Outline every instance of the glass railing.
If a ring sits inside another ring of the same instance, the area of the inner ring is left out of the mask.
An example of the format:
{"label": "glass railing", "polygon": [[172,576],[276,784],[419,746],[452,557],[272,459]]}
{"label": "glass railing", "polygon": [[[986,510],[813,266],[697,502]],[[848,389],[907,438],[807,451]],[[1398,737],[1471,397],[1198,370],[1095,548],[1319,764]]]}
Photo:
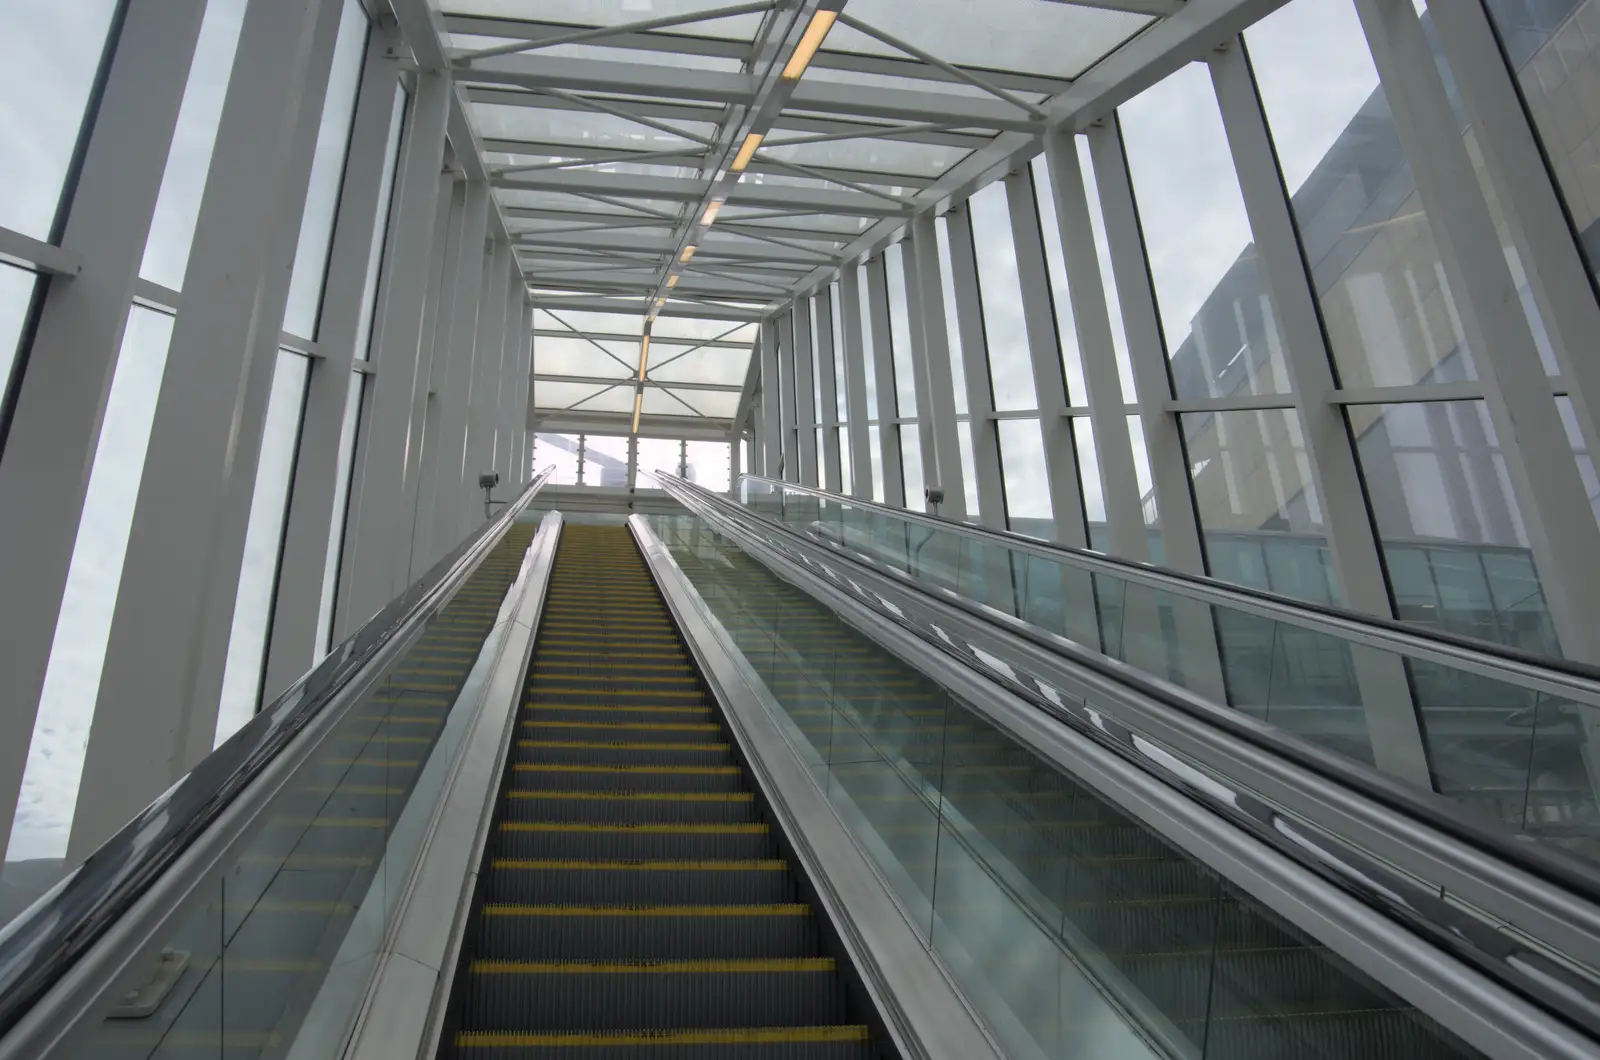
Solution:
{"label": "glass railing", "polygon": [[648,522],[698,592],[707,614],[740,649],[782,731],[842,820],[869,854],[923,941],[946,965],[1011,1057],[1211,1057],[1250,1060],[1299,1056],[1404,1058],[1477,1056],[1440,1027],[1227,881],[997,728],[981,712],[879,646],[822,604],[775,576],[698,516],[650,516]]}
{"label": "glass railing", "polygon": [[[134,914],[158,919],[159,952],[136,960],[117,980],[115,1005],[106,1019],[76,1031],[71,1056],[123,1060],[184,1055],[320,1058],[337,1056],[362,1002],[448,773],[510,626],[505,616],[537,527],[517,518],[545,479],[541,475],[515,503],[383,611],[21,916],[0,930],[0,1033],[14,1027],[106,928],[134,910],[142,892],[154,889],[174,907]],[[309,730],[315,748],[301,758],[284,754],[289,741]],[[186,869],[184,858],[211,858],[208,868]]]}
{"label": "glass railing", "polygon": [[1517,830],[1591,858],[1600,858],[1600,748],[1589,748],[1600,717],[1600,677],[1585,667],[1528,657],[1500,646],[1427,635],[1326,608],[1317,608],[1077,550],[1059,548],[749,476],[735,493],[741,504],[802,534],[1060,637],[1411,783],[1437,791]]}

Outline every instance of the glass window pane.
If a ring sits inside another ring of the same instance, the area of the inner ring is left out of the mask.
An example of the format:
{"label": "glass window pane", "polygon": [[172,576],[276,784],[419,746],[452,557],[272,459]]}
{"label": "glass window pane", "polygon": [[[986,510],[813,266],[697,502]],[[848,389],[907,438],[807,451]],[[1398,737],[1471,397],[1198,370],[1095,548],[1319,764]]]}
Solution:
{"label": "glass window pane", "polygon": [[[958,421],[958,440],[963,478],[964,494],[968,521],[977,522],[979,517],[979,495],[975,462],[973,439],[974,425],[969,421]],[[985,424],[980,423],[977,429],[993,429]]]}
{"label": "glass window pane", "polygon": [[182,288],[196,221],[233,66],[246,0],[208,0],[157,202],[140,270],[141,278],[177,290]]}
{"label": "glass window pane", "polygon": [[288,499],[303,410],[310,360],[301,354],[279,350],[265,421],[225,667],[215,742],[218,746],[251,718],[259,706],[272,603],[276,587]]}
{"label": "glass window pane", "polygon": [[1426,215],[1421,204],[1351,0],[1294,0],[1246,31],[1247,44],[1323,312],[1324,322],[1342,385],[1350,388],[1455,381],[1476,377]]}
{"label": "glass window pane", "polygon": [[904,243],[897,243],[884,253],[887,281],[893,362],[898,416],[902,418],[914,418],[917,414],[914,380],[911,364],[912,349],[911,329],[902,254],[904,250]]}
{"label": "glass window pane", "polygon": [[715,492],[726,492],[730,487],[731,465],[730,444],[723,442],[687,441],[687,479]]}
{"label": "glass window pane", "polygon": [[[1474,400],[1352,407],[1348,413],[1381,544],[1387,555],[1398,549],[1420,555],[1431,573],[1432,592],[1419,597],[1415,589],[1429,584],[1427,577],[1410,584],[1411,591],[1404,595],[1396,588],[1402,619],[1548,654],[1557,650],[1519,510],[1485,402]],[[1503,601],[1491,597],[1484,570],[1486,560],[1516,571],[1522,589]]]}
{"label": "glass window pane", "polygon": [[136,306],[131,311],[110,390],[63,597],[26,766],[8,860],[64,855],[120,578],[173,323],[169,315]]}
{"label": "glass window pane", "polygon": [[647,473],[658,472],[675,475],[679,472],[681,452],[680,443],[677,439],[639,438],[635,487],[640,488],[659,488],[658,481]]}
{"label": "glass window pane", "polygon": [[628,474],[628,439],[623,437],[585,435],[584,439],[585,451],[582,471],[584,485],[627,488],[630,484]]}
{"label": "glass window pane", "polygon": [[1037,419],[1009,419],[996,421],[1006,505],[1007,527],[1014,531],[1047,540],[1054,540],[1056,535],[1044,460],[1042,433]]}
{"label": "glass window pane", "polygon": [[553,475],[548,482],[552,485],[578,485],[578,473],[580,436],[559,434],[535,433],[531,466],[535,474],[542,472],[548,466],[554,465]]}
{"label": "glass window pane", "polygon": [[10,378],[16,360],[22,331],[33,295],[37,278],[35,273],[0,263],[0,406],[9,392]]}
{"label": "glass window pane", "polygon": [[348,515],[348,504],[364,390],[365,375],[353,371],[350,377],[337,457],[336,491],[333,504],[329,546],[326,555],[315,644],[318,660],[331,649],[331,643],[338,572],[341,560]]}
{"label": "glass window pane", "polygon": [[968,200],[973,236],[994,403],[996,411],[1026,411],[1038,408],[1023,312],[1023,297],[1013,241],[1007,195],[1003,183],[994,181]]}
{"label": "glass window pane", "polygon": [[403,122],[409,95],[397,83],[395,92],[386,147],[386,159],[378,195],[378,221],[374,226],[367,261],[359,321],[359,327],[354,348],[356,359],[367,360],[370,354],[370,343],[383,250],[386,245]]}
{"label": "glass window pane", "polygon": [[841,427],[838,431],[838,438],[840,454],[841,491],[848,494],[852,492],[854,488],[853,484],[849,432]]}
{"label": "glass window pane", "polygon": [[344,0],[327,93],[323,107],[282,328],[294,335],[315,339],[318,313],[347,152],[353,114],[365,50],[368,20],[357,0]]}
{"label": "glass window pane", "polygon": [[873,500],[883,504],[886,500],[881,428],[876,424],[868,427],[869,443],[869,454],[873,476],[871,496]]}
{"label": "glass window pane", "polygon": [[[1273,592],[1324,602],[1337,602],[1337,588],[1331,577],[1320,503],[1314,488],[1297,412],[1290,408],[1181,415],[1180,420],[1187,444],[1196,509],[1206,543],[1211,574]],[[1275,555],[1290,556],[1283,575],[1269,574],[1265,566],[1232,567],[1230,558],[1244,551],[1260,557],[1263,546],[1272,546]]]}
{"label": "glass window pane", "polygon": [[924,506],[924,482],[921,451],[917,425],[903,425],[898,428],[901,447],[901,457],[906,506],[914,510],[922,510]]}
{"label": "glass window pane", "polygon": [[1119,108],[1129,169],[1138,201],[1151,272],[1178,396],[1185,397],[1284,392],[1289,388],[1276,327],[1263,282],[1229,147],[1207,65],[1192,62]]}
{"label": "glass window pane", "polygon": [[1600,277],[1600,126],[1592,117],[1600,101],[1600,86],[1595,79],[1600,52],[1600,0],[1554,0],[1542,3],[1492,3],[1486,7],[1499,32],[1505,53],[1516,74],[1526,106],[1545,149],[1545,156],[1564,198],[1592,274]]}
{"label": "glass window pane", "polygon": [[964,361],[953,281],[949,232],[949,216],[937,217],[935,226],[946,333],[950,350],[950,368],[953,384],[954,404],[957,415],[966,415],[969,410]]}
{"label": "glass window pane", "polygon": [[116,0],[9,0],[0,6],[0,157],[7,161],[0,169],[0,225],[45,241],[50,237],[91,92],[98,73],[110,23],[118,5]]}
{"label": "glass window pane", "polygon": [[1077,460],[1089,546],[1103,551],[1108,549],[1109,537],[1102,482],[1100,478],[1093,424],[1088,417],[1073,417],[1072,424],[1075,453]]}
{"label": "glass window pane", "polygon": [[805,298],[806,311],[810,327],[811,342],[809,351],[812,388],[812,409],[810,423],[823,423],[822,406],[822,372],[821,351],[824,347],[820,328],[828,322],[819,318],[817,298],[813,297]]}

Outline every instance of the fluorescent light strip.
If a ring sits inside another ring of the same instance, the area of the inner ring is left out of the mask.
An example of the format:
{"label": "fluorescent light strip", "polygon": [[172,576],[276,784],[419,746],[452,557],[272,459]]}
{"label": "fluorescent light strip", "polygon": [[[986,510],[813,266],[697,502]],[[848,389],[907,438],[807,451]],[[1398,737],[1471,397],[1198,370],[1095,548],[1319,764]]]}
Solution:
{"label": "fluorescent light strip", "polygon": [[668,277],[666,286],[669,289],[675,288],[681,280],[681,274],[674,273]]}
{"label": "fluorescent light strip", "polygon": [[782,79],[792,81],[799,80],[802,76],[837,18],[837,12],[829,10],[818,10],[813,15],[795,51],[781,74]]}
{"label": "fluorescent light strip", "polygon": [[723,200],[714,200],[707,206],[702,219],[702,224],[707,227],[713,225],[718,214],[723,205]]}
{"label": "fluorescent light strip", "polygon": [[697,249],[697,245],[691,244],[684,247],[680,255],[679,261],[686,264],[694,255]]}
{"label": "fluorescent light strip", "polygon": [[641,356],[638,375],[638,379],[642,382],[644,381],[646,374],[650,341],[650,335],[647,334],[642,337],[641,346]]}
{"label": "fluorescent light strip", "polygon": [[632,425],[630,433],[637,433],[638,429],[642,404],[643,392],[641,388],[636,394],[633,415]]}
{"label": "fluorescent light strip", "polygon": [[730,167],[730,172],[742,173],[755,154],[764,137],[762,133],[749,133]]}

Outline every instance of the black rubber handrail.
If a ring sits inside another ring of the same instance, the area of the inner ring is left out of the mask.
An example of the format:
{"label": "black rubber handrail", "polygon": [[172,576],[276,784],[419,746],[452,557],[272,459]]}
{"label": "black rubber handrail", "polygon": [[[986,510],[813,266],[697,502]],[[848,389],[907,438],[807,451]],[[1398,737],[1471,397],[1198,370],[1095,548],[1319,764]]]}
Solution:
{"label": "black rubber handrail", "polygon": [[1355,760],[1317,746],[1244,714],[1226,704],[1214,703],[1061,636],[1041,631],[1020,619],[969,600],[941,587],[929,586],[878,560],[802,535],[790,527],[740,503],[675,476],[658,475],[665,485],[686,487],[695,499],[738,523],[757,526],[826,550],[829,555],[895,581],[898,585],[944,603],[1108,679],[1127,685],[1142,695],[1310,771],[1453,838],[1490,853],[1506,863],[1592,903],[1600,904],[1600,866],[1556,847],[1522,839],[1509,829],[1480,817],[1442,795],[1399,781]]}
{"label": "black rubber handrail", "polygon": [[110,838],[81,865],[9,924],[0,926],[0,1036],[6,1033],[229,807],[291,741],[359,679],[387,644],[429,620],[457,587],[473,573],[552,474],[553,468],[544,469],[502,513],[460,544],[190,771],[186,776]]}
{"label": "black rubber handrail", "polygon": [[1139,576],[1174,580],[1192,586],[1198,592],[1219,597],[1215,606],[1227,606],[1227,596],[1244,597],[1270,607],[1292,609],[1344,623],[1366,627],[1405,639],[1411,638],[1488,656],[1509,664],[1538,668],[1586,681],[1600,683],[1600,666],[1556,656],[1543,655],[1496,642],[1408,624],[1395,619],[1367,614],[1333,605],[1294,599],[1244,585],[1133,560],[1094,550],[1069,546],[1005,530],[999,530],[761,476],[745,474],[740,479],[767,484],[782,490],[810,495],[843,505],[872,509],[910,523],[981,540],[990,538],[997,546],[1035,552],[1054,553],[1087,563],[1125,569]]}

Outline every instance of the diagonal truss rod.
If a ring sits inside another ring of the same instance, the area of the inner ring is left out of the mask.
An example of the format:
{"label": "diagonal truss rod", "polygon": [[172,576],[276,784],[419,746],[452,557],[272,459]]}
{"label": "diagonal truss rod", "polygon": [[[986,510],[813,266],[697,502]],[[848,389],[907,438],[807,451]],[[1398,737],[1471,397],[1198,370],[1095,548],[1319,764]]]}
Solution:
{"label": "diagonal truss rod", "polygon": [[[694,345],[655,364],[647,375],[668,365],[701,349],[710,347],[748,325],[742,324],[737,324],[723,332],[709,339],[700,341]],[[671,342],[670,338],[662,337],[659,341],[663,343]]]}
{"label": "diagonal truss rod", "polygon": [[761,282],[736,273],[731,274],[717,267],[700,264],[684,265],[684,271],[721,280],[731,280],[750,287],[758,291],[764,290],[780,294],[787,294],[791,288]]}
{"label": "diagonal truss rod", "polygon": [[772,0],[761,0],[755,2],[714,9],[667,16],[621,24],[581,30],[536,40],[523,41],[472,51],[461,56],[460,60],[467,65],[476,60],[635,33],[767,11],[773,6]]}
{"label": "diagonal truss rod", "polygon": [[837,142],[859,139],[893,139],[929,132],[948,132],[967,127],[949,123],[924,122],[919,123],[863,128],[840,132],[766,140],[763,146],[769,148]]}
{"label": "diagonal truss rod", "polygon": [[624,362],[609,350],[593,339],[589,335],[574,327],[552,311],[548,309],[543,309],[544,312],[578,337],[593,346],[612,360],[616,362],[631,373],[637,371],[635,367]]}
{"label": "diagonal truss rod", "polygon": [[860,183],[855,182],[795,163],[778,159],[759,152],[757,156],[771,165],[797,173],[804,176],[840,186],[887,201],[908,209],[910,204],[904,199]]}
{"label": "diagonal truss rod", "polygon": [[712,139],[633,112],[568,90],[545,86],[530,89],[533,94],[542,94],[569,101],[576,105],[663,132],[708,147],[716,146]]}
{"label": "diagonal truss rod", "polygon": [[557,161],[512,165],[498,168],[492,171],[491,176],[497,177],[530,172],[569,169],[611,164],[656,161],[672,159],[704,159],[704,153],[685,149],[645,152],[630,152],[626,151],[610,152],[591,158],[564,158]]}
{"label": "diagonal truss rod", "polygon": [[909,43],[841,11],[838,16],[838,21],[941,70],[948,74],[1020,109],[1037,121],[1046,121],[1048,116],[1042,108],[1011,93],[968,71],[947,62]]}

